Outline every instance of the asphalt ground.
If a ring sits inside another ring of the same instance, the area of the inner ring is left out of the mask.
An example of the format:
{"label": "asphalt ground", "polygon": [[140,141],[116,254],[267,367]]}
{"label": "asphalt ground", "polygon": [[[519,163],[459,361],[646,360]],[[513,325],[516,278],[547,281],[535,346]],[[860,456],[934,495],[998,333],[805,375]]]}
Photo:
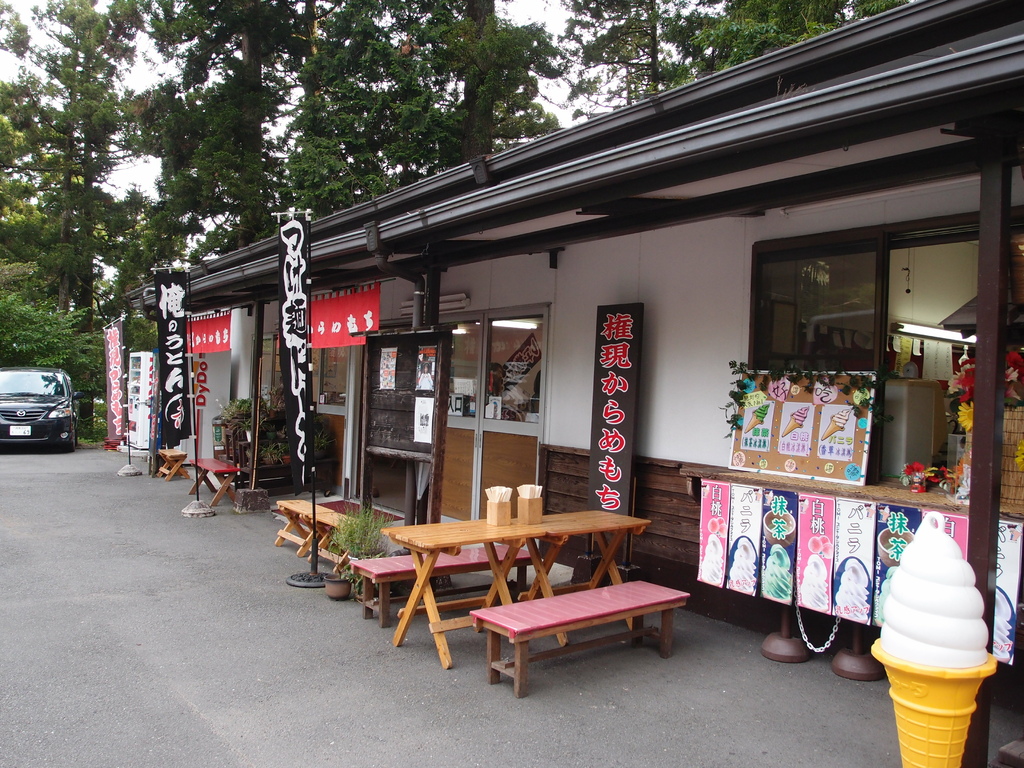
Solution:
{"label": "asphalt ground", "polygon": [[[331,602],[320,590],[289,587],[285,577],[309,569],[291,544],[272,546],[280,521],[268,513],[235,516],[224,502],[215,517],[191,520],[180,513],[190,500],[187,481],[118,476],[126,455],[84,448],[71,455],[0,450],[0,767],[159,768],[373,766],[630,766],[679,765],[712,768],[771,765],[816,768],[896,768],[901,764],[887,682],[857,683],[834,676],[825,655],[802,664],[776,664],[759,654],[763,636],[682,610],[675,617],[675,656],[663,661],[650,640],[640,650],[614,645],[533,664],[528,698],[514,699],[509,681],[486,685],[484,637],[466,629],[449,634],[455,668],[442,670],[423,618],[417,619],[403,648],[392,647],[391,632],[363,619],[356,602]],[[1021,713],[993,707],[990,753],[1021,735]]]}

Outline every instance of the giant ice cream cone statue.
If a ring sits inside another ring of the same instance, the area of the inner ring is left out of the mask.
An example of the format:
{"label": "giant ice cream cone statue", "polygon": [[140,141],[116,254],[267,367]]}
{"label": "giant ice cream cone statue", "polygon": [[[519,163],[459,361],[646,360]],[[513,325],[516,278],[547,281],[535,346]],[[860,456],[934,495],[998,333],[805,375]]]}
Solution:
{"label": "giant ice cream cone statue", "polygon": [[964,561],[958,545],[943,532],[943,520],[937,513],[928,513],[900,561],[900,567],[892,578],[890,594],[883,607],[883,625],[880,638],[872,645],[872,653],[885,667],[891,684],[890,695],[894,704],[903,768],[960,768],[969,724],[976,707],[975,699],[982,680],[996,671],[996,659],[986,651],[989,633],[983,618],[983,602],[970,565]]}

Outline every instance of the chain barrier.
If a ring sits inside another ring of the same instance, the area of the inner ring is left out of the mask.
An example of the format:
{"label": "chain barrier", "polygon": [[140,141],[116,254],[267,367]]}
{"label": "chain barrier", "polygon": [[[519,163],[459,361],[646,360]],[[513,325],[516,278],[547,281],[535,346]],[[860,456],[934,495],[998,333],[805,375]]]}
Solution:
{"label": "chain barrier", "polygon": [[840,623],[840,617],[836,616],[834,626],[827,641],[823,646],[819,647],[814,646],[808,638],[803,622],[799,606],[795,606],[799,629],[801,637],[807,648],[815,653],[821,653],[828,649],[834,642]]}

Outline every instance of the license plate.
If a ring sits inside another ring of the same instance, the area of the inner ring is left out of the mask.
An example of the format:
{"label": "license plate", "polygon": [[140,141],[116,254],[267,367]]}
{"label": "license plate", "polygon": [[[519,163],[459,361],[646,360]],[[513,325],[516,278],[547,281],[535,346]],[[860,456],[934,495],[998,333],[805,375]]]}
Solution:
{"label": "license plate", "polygon": [[10,427],[10,436],[14,437],[19,436],[31,436],[31,426],[21,426],[15,425]]}

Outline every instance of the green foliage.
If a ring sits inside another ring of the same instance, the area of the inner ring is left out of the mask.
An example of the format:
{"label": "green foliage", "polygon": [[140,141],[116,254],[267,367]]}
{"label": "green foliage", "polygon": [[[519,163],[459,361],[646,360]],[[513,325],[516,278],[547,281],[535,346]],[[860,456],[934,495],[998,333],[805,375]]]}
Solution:
{"label": "green foliage", "polygon": [[61,312],[51,305],[34,306],[15,293],[0,293],[0,366],[37,366],[62,368],[68,371],[76,388],[94,395],[104,391],[105,382],[103,377],[102,336],[101,332],[83,332],[79,330],[81,319],[79,312]]}
{"label": "green foliage", "polygon": [[329,546],[330,551],[340,555],[346,553],[355,558],[371,558],[384,556],[388,552],[387,539],[381,533],[381,529],[393,525],[393,519],[369,506],[365,506],[358,511],[347,514],[332,531]]}

